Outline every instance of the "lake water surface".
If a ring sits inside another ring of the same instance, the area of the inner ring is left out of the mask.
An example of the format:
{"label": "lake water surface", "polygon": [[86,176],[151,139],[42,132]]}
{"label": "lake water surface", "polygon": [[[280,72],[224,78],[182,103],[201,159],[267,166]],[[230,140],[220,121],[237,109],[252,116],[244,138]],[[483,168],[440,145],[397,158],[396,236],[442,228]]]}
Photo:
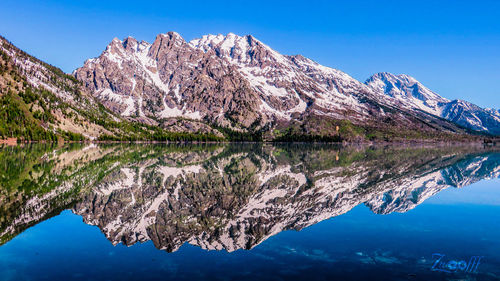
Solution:
{"label": "lake water surface", "polygon": [[0,280],[365,280],[500,280],[500,149],[474,146],[468,147],[343,147],[331,145],[210,144],[200,145],[110,145],[82,144],[54,146],[40,145],[0,147]]}

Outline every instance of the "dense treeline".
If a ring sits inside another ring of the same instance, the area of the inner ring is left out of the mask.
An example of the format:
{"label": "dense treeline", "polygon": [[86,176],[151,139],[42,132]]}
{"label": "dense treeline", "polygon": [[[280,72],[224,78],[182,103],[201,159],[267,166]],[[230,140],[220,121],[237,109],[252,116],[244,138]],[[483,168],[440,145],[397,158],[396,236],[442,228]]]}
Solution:
{"label": "dense treeline", "polygon": [[85,141],[86,139],[82,134],[66,131],[58,130],[58,134],[65,140],[70,141]]}
{"label": "dense treeline", "polygon": [[262,132],[259,131],[255,132],[242,132],[223,127],[216,127],[216,129],[222,133],[224,133],[223,134],[227,140],[232,141],[237,141],[235,142],[242,141],[255,142],[259,142],[263,140]]}
{"label": "dense treeline", "polygon": [[275,142],[342,142],[343,140],[341,136],[337,135],[330,136],[326,135],[316,135],[294,134],[285,134],[280,136],[272,140]]}
{"label": "dense treeline", "polygon": [[177,132],[173,132],[161,131],[159,130],[155,132],[150,134],[141,134],[135,135],[121,136],[101,135],[98,140],[101,141],[125,141],[129,142],[138,141],[160,141],[183,142],[187,141],[202,142],[216,142],[223,141],[224,139],[213,134],[191,133]]}

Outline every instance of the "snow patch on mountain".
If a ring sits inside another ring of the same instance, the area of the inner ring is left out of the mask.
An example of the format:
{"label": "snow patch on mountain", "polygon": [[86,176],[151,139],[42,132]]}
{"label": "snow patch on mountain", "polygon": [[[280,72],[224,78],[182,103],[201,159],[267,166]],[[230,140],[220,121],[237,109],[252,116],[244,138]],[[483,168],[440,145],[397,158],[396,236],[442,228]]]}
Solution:
{"label": "snow patch on mountain", "polygon": [[500,135],[500,115],[498,111],[490,109],[484,109],[467,101],[459,100],[449,100],[438,95],[423,85],[413,77],[404,74],[398,75],[385,72],[373,75],[364,83],[372,88],[374,92],[382,96],[387,96],[400,101],[402,106],[417,109],[445,119],[464,127],[477,131],[491,133],[489,134]]}
{"label": "snow patch on mountain", "polygon": [[338,70],[323,66],[309,59],[299,56],[284,56],[250,35],[240,36],[231,33],[227,35],[206,35],[199,39],[195,39],[190,42],[190,46],[206,52],[213,50],[219,57],[224,59],[236,67],[249,82],[253,89],[265,96],[284,98],[299,102],[293,109],[279,110],[266,103],[264,98],[262,102],[261,110],[290,120],[291,114],[296,112],[301,113],[306,111],[308,104],[304,98],[298,95],[298,92],[311,99],[319,106],[325,109],[324,111],[336,111],[347,108],[355,111],[360,115],[366,115],[366,106],[350,93],[360,89],[369,92],[368,88],[345,73]]}
{"label": "snow patch on mountain", "polygon": [[402,102],[402,104],[408,107],[418,109],[441,117],[442,113],[442,105],[447,103],[450,101],[433,92],[412,77],[404,74],[398,75],[391,74],[391,73],[384,72],[373,75],[365,83],[375,91],[375,92],[384,94]]}
{"label": "snow patch on mountain", "polygon": [[[316,115],[331,119],[347,120],[358,125],[391,119],[396,124],[407,123],[408,127],[436,130],[430,123],[438,124],[439,128],[452,132],[462,132],[462,130],[443,120],[431,116],[443,117],[450,101],[439,96],[410,76],[385,73],[374,75],[365,85],[342,71],[321,65],[300,55],[283,55],[250,35],[241,36],[231,33],[224,35],[206,35],[188,42],[175,32],[158,35],[152,44],[129,37],[123,40],[114,39],[100,57],[88,60],[83,67],[75,71],[75,76],[86,84],[103,103],[106,107],[123,116],[134,118],[153,124],[165,122],[169,118],[179,117],[198,120],[238,130],[259,130],[270,126],[284,126],[293,121],[308,123]],[[490,126],[484,124],[483,118],[478,116],[482,123],[468,126],[481,130],[489,130]],[[454,122],[463,126],[465,121]],[[499,114],[489,113],[499,119]]]}

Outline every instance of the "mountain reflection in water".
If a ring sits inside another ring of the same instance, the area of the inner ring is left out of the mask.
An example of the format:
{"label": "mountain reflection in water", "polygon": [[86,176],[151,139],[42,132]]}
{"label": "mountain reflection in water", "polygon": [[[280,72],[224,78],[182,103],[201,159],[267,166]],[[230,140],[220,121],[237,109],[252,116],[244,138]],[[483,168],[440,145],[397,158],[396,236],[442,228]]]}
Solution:
{"label": "mountain reflection in water", "polygon": [[40,145],[1,148],[0,154],[0,246],[26,229],[68,208],[82,217],[85,223],[97,226],[114,245],[121,243],[128,245],[151,240],[158,249],[172,252],[187,243],[209,250],[224,250],[251,249],[277,233],[291,229],[300,230],[326,219],[344,214],[359,204],[364,204],[377,214],[408,211],[445,188],[466,186],[483,179],[496,178],[500,175],[500,154],[493,148],[471,147],[344,147],[329,145],[272,145],[250,144],[174,145],[99,145],[92,144],[55,147]]}

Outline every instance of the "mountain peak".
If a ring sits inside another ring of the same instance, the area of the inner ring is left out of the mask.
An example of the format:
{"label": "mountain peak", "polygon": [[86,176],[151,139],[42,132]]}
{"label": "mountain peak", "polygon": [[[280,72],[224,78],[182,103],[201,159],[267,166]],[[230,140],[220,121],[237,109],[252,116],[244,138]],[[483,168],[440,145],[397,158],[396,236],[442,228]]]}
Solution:
{"label": "mountain peak", "polygon": [[225,35],[220,34],[216,35],[206,35],[201,38],[190,41],[190,46],[197,49],[207,52],[213,50],[217,56],[241,67],[245,66],[252,67],[260,67],[264,68],[266,65],[275,64],[285,65],[289,63],[285,56],[274,50],[251,35],[240,36],[233,33],[229,33]]}
{"label": "mountain peak", "polygon": [[[75,72],[75,76],[85,82],[99,100],[116,113],[126,117],[152,120],[151,124],[166,122],[166,118],[181,117],[236,128],[262,128],[266,126],[288,126],[289,122],[304,122],[314,128],[306,132],[325,130],[326,126],[317,126],[307,123],[318,115],[323,120],[348,120],[355,124],[364,124],[366,119],[386,120],[388,113],[399,124],[405,124],[405,128],[411,127],[437,130],[420,119],[401,116],[422,116],[424,111],[440,117],[441,104],[448,101],[429,90],[412,77],[404,74],[396,75],[386,72],[375,74],[365,85],[339,70],[323,66],[303,56],[284,56],[250,35],[241,36],[234,33],[205,35],[187,42],[176,31],[158,34],[153,44],[140,44],[131,36],[121,41],[115,40],[110,50]],[[385,107],[400,107],[406,114],[397,114],[379,109]],[[458,131],[463,130],[447,123],[443,130]],[[430,118],[440,124],[445,121],[426,114],[426,118]]]}
{"label": "mountain peak", "polygon": [[433,92],[413,77],[406,74],[395,75],[387,72],[380,72],[367,79],[365,84],[372,88],[377,94],[391,97],[398,101],[404,106],[420,110],[448,120],[465,127],[478,131],[489,132],[493,134],[499,134],[500,116],[495,111],[484,109],[467,101],[458,99],[450,101]]}
{"label": "mountain peak", "polygon": [[186,42],[182,36],[176,32],[172,31],[170,31],[166,33],[161,33],[157,35],[154,42],[153,41],[153,45],[158,44],[166,44],[171,45],[169,44],[181,45]]}
{"label": "mountain peak", "polygon": [[440,104],[449,102],[449,100],[442,97],[430,90],[413,77],[406,74],[395,75],[388,72],[381,72],[372,76],[366,80],[365,84],[372,88],[376,93],[389,96],[400,101],[404,104],[414,108],[420,109],[435,115],[439,116],[440,113],[438,108]]}
{"label": "mountain peak", "polygon": [[421,84],[418,80],[414,78],[414,77],[407,74],[395,74],[388,72],[380,72],[371,76],[367,81],[373,79],[380,78],[378,79],[395,80],[399,80],[404,81],[408,83],[416,83]]}
{"label": "mountain peak", "polygon": [[182,38],[182,36],[178,33],[174,31],[170,31],[166,33],[161,33],[157,35],[160,36],[172,38]]}
{"label": "mountain peak", "polygon": [[123,43],[122,40],[121,40],[116,37],[107,45],[106,50],[106,51],[110,51],[114,48],[121,48],[123,47]]}
{"label": "mountain peak", "polygon": [[250,35],[240,36],[233,33],[229,33],[226,35],[220,34],[216,35],[208,34],[210,35],[205,35],[200,38],[194,39],[189,42],[190,46],[195,48],[200,49],[206,52],[210,49],[216,49],[220,52],[230,53],[234,48],[238,48],[241,50],[245,50],[247,49],[256,42],[261,42]]}
{"label": "mountain peak", "polygon": [[395,80],[401,80],[406,81],[412,83],[418,83],[420,82],[413,77],[407,74],[395,74],[388,72],[380,72],[371,76],[367,81],[375,79]]}
{"label": "mountain peak", "polygon": [[134,38],[130,36],[128,36],[128,37],[124,39],[122,43],[123,47],[127,50],[136,49],[139,42]]}

